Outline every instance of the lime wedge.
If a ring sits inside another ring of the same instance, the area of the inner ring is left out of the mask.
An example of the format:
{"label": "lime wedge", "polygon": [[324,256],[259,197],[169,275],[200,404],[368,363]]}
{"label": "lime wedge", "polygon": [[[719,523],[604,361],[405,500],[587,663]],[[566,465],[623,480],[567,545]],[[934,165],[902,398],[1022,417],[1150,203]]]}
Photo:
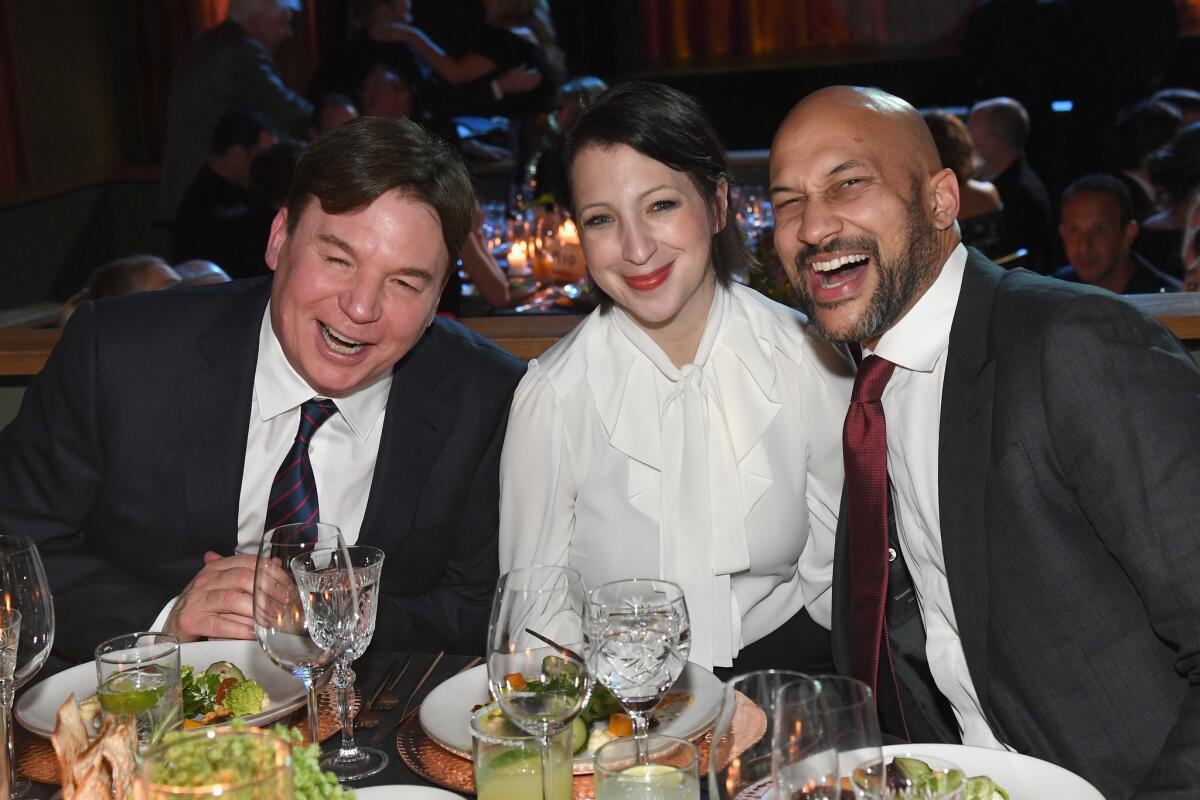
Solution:
{"label": "lime wedge", "polygon": [[640,781],[656,783],[662,785],[682,783],[683,775],[675,768],[667,765],[657,764],[644,764],[631,766],[620,773],[621,778],[632,778]]}

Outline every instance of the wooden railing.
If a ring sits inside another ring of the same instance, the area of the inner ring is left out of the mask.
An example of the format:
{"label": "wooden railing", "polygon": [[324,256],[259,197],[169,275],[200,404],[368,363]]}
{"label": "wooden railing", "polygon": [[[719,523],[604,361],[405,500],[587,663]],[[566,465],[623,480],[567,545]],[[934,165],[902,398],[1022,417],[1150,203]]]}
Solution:
{"label": "wooden railing", "polygon": [[[493,340],[523,359],[536,358],[579,323],[581,316],[557,316],[499,317],[469,318],[463,321],[468,327]],[[41,369],[59,337],[59,331],[55,329],[14,328],[0,328],[0,377],[21,379],[35,376]],[[1127,300],[1147,313],[1157,318],[1192,350],[1200,349],[1200,293],[1128,296]]]}

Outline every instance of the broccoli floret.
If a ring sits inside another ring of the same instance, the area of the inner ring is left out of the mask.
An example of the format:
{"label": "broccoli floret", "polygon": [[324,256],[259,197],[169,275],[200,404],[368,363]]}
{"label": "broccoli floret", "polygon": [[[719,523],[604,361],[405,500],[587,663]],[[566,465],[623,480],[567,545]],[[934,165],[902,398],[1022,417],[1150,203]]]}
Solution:
{"label": "broccoli floret", "polygon": [[229,710],[233,716],[237,717],[259,713],[268,703],[267,696],[262,687],[253,681],[242,681],[230,687],[226,692],[222,702]]}

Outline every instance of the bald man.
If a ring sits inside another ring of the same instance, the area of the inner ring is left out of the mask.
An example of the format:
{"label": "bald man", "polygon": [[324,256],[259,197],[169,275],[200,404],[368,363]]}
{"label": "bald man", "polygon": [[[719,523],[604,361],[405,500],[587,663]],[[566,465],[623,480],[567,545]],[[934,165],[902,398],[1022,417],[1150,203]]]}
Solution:
{"label": "bald man", "polygon": [[1169,332],[1108,292],[999,268],[959,242],[957,182],[940,164],[928,131],[909,103],[877,90],[835,86],[812,94],[789,114],[774,139],[770,168],[778,250],[814,327],[832,340],[860,344],[864,358],[843,432],[847,476],[836,555],[833,645],[839,668],[874,685],[884,726],[898,736],[1012,749],[1052,761],[1084,776],[1108,798],[1195,798],[1200,787],[1200,497],[1200,370]]}

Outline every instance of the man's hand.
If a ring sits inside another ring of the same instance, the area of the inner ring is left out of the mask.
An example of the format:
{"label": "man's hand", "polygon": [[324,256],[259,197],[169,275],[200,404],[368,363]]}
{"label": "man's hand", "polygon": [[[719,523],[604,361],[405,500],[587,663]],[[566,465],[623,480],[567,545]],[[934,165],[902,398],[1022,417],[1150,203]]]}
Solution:
{"label": "man's hand", "polygon": [[178,597],[166,621],[165,630],[177,636],[181,642],[189,642],[208,637],[235,639],[255,639],[253,623],[253,588],[256,557],[251,555],[222,556],[215,552],[210,551],[204,554],[204,567]]}
{"label": "man's hand", "polygon": [[509,69],[498,76],[493,82],[502,95],[518,94],[529,91],[537,87],[542,81],[541,73],[534,69],[522,65]]}

